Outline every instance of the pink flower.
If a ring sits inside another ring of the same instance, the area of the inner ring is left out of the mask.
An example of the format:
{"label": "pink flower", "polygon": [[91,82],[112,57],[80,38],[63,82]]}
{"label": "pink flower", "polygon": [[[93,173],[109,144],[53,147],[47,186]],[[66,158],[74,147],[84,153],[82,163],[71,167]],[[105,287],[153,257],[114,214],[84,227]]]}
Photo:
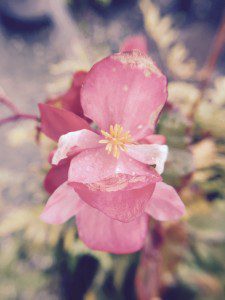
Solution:
{"label": "pink flower", "polygon": [[[46,100],[46,104],[52,105],[52,106],[65,109],[70,111],[83,118],[85,118],[81,104],[80,99],[80,90],[86,76],[87,72],[83,71],[78,71],[73,74],[72,82],[68,90],[64,93],[53,98]],[[147,40],[145,36],[140,34],[141,35],[128,36],[130,37],[126,38],[122,44],[120,52],[124,52],[134,50],[138,50],[146,54],[148,53],[148,49]]]}
{"label": "pink flower", "polygon": [[176,220],[184,214],[184,206],[175,190],[163,182],[160,175],[163,171],[168,151],[167,146],[163,144],[164,137],[153,134],[156,122],[167,97],[166,78],[150,58],[138,51],[131,51],[112,55],[95,64],[86,76],[81,91],[81,104],[85,116],[93,121],[95,125],[91,127],[85,120],[69,111],[52,107],[45,104],[40,104],[42,131],[51,138],[58,141],[58,147],[51,157],[53,166],[46,178],[45,185],[49,192],[53,192],[41,216],[46,223],[61,224],[76,214],[76,221],[80,238],[85,242],[88,247],[113,253],[130,253],[138,250],[142,247],[146,237],[149,215],[159,220]]}

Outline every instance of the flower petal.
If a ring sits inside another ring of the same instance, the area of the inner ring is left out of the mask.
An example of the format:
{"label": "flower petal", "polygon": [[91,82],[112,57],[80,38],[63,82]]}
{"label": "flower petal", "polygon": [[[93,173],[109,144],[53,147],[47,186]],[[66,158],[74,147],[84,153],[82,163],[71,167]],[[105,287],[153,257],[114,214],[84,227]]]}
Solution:
{"label": "flower petal", "polygon": [[101,211],[109,217],[118,220],[122,222],[129,222],[141,215],[144,211],[148,202],[149,202],[155,188],[155,184],[151,184],[142,188],[138,189],[134,189],[126,191],[106,192],[97,191],[93,191],[85,185],[77,183],[73,183],[71,184],[82,200],[91,206]]}
{"label": "flower petal", "polygon": [[121,124],[125,131],[129,130],[134,139],[137,140],[142,138],[153,131],[156,121],[161,110],[165,103],[167,97],[166,78],[159,70],[154,63],[152,59],[138,51],[127,52],[115,54],[96,63],[87,75],[81,90],[81,103],[86,116],[96,122],[100,129],[108,131],[110,125]]}
{"label": "flower petal", "polygon": [[161,181],[161,178],[155,170],[133,159],[123,152],[121,152],[119,159],[114,158],[112,155],[107,153],[104,148],[99,148],[97,149],[91,149],[85,150],[72,159],[69,170],[68,179],[69,182],[83,183],[93,190],[98,191],[106,191],[110,192],[113,191],[138,188]]}
{"label": "flower petal", "polygon": [[143,144],[157,144],[162,145],[166,144],[166,137],[164,135],[152,134],[151,135],[145,136],[143,140],[139,141]]}
{"label": "flower petal", "polygon": [[81,106],[80,99],[80,90],[85,77],[87,72],[83,71],[79,71],[74,73],[72,83],[69,89],[63,94],[56,97],[52,99],[48,99],[45,104],[53,105],[57,107],[60,107],[70,111],[81,117],[83,117],[83,110]]}
{"label": "flower petal", "polygon": [[74,72],[72,84],[70,88],[64,96],[63,98],[62,96],[62,104],[63,108],[71,111],[77,115],[83,117],[83,110],[81,106],[80,99],[80,90],[87,73],[88,72],[83,71],[79,71],[75,73]]}
{"label": "flower petal", "polygon": [[61,159],[67,158],[67,154],[74,148],[76,148],[76,150],[81,150],[85,149],[92,148],[100,147],[102,145],[99,144],[100,136],[93,132],[89,130],[84,129],[82,130],[77,131],[73,132],[70,132],[60,137],[58,143],[58,148],[54,154],[53,158],[52,159],[52,164],[58,164]]}
{"label": "flower petal", "polygon": [[39,108],[41,116],[41,131],[47,135],[50,138],[56,141],[58,140],[60,136],[69,132],[84,129],[90,129],[90,127],[86,121],[78,116],[69,111],[63,109],[59,109],[52,106],[46,104],[40,103]]}
{"label": "flower petal", "polygon": [[162,182],[158,182],[160,183],[157,183],[154,191],[150,201],[149,202],[147,206],[146,212],[156,219],[162,221],[176,220],[180,218],[184,215],[185,211],[185,207],[179,196],[173,187],[166,184]]}
{"label": "flower petal", "polygon": [[156,165],[156,171],[160,174],[163,172],[165,163],[168,155],[168,147],[167,145],[163,145],[151,144],[150,145],[144,144],[139,144],[137,145],[128,145],[127,148],[127,153],[133,158],[143,163],[150,165]]}
{"label": "flower petal", "polygon": [[44,186],[46,191],[51,194],[63,183],[66,181],[67,181],[68,176],[68,172],[70,163],[70,159],[67,159],[63,161],[58,165],[57,166],[53,166],[47,174],[44,181]]}
{"label": "flower petal", "polygon": [[52,224],[59,224],[63,223],[69,219],[73,216],[81,209],[84,204],[76,193],[73,188],[68,185],[67,182],[66,182],[59,186],[49,199],[45,207],[45,208],[40,217],[44,222]]}
{"label": "flower petal", "polygon": [[122,45],[120,50],[121,52],[125,52],[134,50],[138,50],[145,54],[149,53],[148,52],[148,46],[146,37],[143,35],[137,35],[133,36],[130,36],[126,39],[124,41]]}
{"label": "flower petal", "polygon": [[122,254],[135,252],[141,249],[144,243],[146,237],[147,231],[147,225],[148,219],[146,214],[145,214],[131,222],[127,223],[123,223],[112,219],[103,214],[99,211],[87,205],[83,209],[79,211],[76,218],[76,222],[78,227],[78,231],[80,239],[91,249],[96,250],[104,251],[116,254]]}

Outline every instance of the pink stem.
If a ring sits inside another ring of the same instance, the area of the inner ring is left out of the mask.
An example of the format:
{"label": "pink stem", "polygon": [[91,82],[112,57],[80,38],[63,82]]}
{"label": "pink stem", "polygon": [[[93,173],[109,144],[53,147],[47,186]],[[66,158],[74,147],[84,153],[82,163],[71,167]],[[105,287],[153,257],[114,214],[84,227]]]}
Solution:
{"label": "pink stem", "polygon": [[209,55],[201,72],[202,77],[201,80],[202,87],[204,90],[207,86],[209,82],[213,72],[215,68],[219,57],[224,47],[225,43],[225,10],[223,15],[221,23],[217,32]]}
{"label": "pink stem", "polygon": [[0,126],[10,122],[13,122],[19,120],[32,120],[39,121],[39,119],[37,116],[20,112],[16,105],[15,105],[8,99],[6,97],[4,93],[4,91],[0,90],[0,103],[4,105],[10,110],[12,111],[13,115],[2,119],[0,121]]}
{"label": "pink stem", "polygon": [[0,126],[10,122],[13,122],[19,120],[34,120],[38,122],[39,120],[39,118],[38,117],[34,115],[21,113],[17,113],[17,114],[11,116],[0,120]]}
{"label": "pink stem", "polygon": [[141,258],[138,269],[136,275],[136,281],[135,279],[137,295],[138,300],[148,300],[159,299],[160,295],[160,291],[162,287],[161,284],[161,278],[162,258],[161,249],[163,244],[164,238],[163,233],[163,229],[159,221],[154,223],[150,225],[148,234],[144,248],[142,252]]}
{"label": "pink stem", "polygon": [[9,100],[4,96],[2,95],[0,95],[0,103],[6,106],[7,107],[13,112],[17,114],[19,114],[19,109]]}

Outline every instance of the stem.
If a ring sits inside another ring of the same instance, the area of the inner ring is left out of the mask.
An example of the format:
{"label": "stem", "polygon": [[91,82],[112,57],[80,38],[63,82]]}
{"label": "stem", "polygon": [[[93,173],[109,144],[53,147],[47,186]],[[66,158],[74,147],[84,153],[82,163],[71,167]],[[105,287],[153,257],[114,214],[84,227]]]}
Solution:
{"label": "stem", "polygon": [[19,113],[19,109],[9,100],[4,96],[6,95],[0,95],[0,103],[6,106],[10,110],[14,113],[18,114]]}
{"label": "stem", "polygon": [[205,65],[200,73],[201,78],[201,82],[202,88],[205,88],[208,84],[214,70],[216,66],[217,61],[223,49],[225,42],[225,11],[221,22],[221,23],[216,34],[210,53],[206,61]]}
{"label": "stem", "polygon": [[5,124],[19,120],[32,120],[39,121],[39,119],[37,116],[20,112],[19,108],[10,101],[5,95],[4,91],[0,88],[0,104],[2,104],[12,111],[13,115],[10,116],[2,119],[0,121],[0,126]]}
{"label": "stem", "polygon": [[0,120],[0,126],[6,124],[10,122],[13,122],[19,120],[32,120],[39,121],[39,118],[37,116],[29,114],[18,113],[16,114],[11,116]]}
{"label": "stem", "polygon": [[137,272],[136,279],[136,284],[137,298],[140,300],[153,300],[160,299],[161,282],[161,278],[162,258],[161,250],[163,243],[163,229],[160,222],[154,222],[154,224],[150,224],[149,228],[149,232],[146,241],[146,243],[142,252],[141,259]]}
{"label": "stem", "polygon": [[[197,110],[202,100],[206,89],[208,85],[214,70],[216,66],[217,61],[223,49],[225,42],[225,12],[224,14],[221,23],[218,29],[209,55],[202,69],[199,73],[200,81],[200,86],[201,92],[199,97],[193,105],[190,113],[189,118],[192,122],[194,119],[194,117]],[[193,127],[192,125],[188,130],[188,134],[190,135],[192,131]]]}

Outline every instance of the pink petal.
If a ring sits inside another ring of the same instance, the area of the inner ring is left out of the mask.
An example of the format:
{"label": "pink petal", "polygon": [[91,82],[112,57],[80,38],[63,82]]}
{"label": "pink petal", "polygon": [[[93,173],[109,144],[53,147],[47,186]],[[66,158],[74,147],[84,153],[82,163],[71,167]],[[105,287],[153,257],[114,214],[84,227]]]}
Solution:
{"label": "pink petal", "polygon": [[52,159],[52,164],[58,164],[61,159],[67,158],[67,154],[75,147],[77,151],[77,147],[80,150],[91,148],[101,147],[100,143],[99,145],[100,136],[93,132],[89,130],[84,129],[82,130],[77,131],[73,132],[70,132],[60,137],[58,143],[58,148],[54,154],[53,158]]}
{"label": "pink petal", "polygon": [[127,223],[123,223],[112,219],[106,216],[99,211],[87,205],[84,208],[78,212],[76,219],[76,222],[78,227],[78,231],[80,239],[90,248],[94,250],[98,250],[118,254],[132,253],[141,249],[144,243],[146,237],[147,231],[147,225],[148,219],[146,214],[145,214],[131,222]]}
{"label": "pink petal", "polygon": [[52,99],[48,99],[45,104],[53,105],[57,107],[61,107],[74,113],[79,116],[83,117],[83,110],[81,106],[80,99],[80,92],[81,86],[85,78],[87,72],[83,71],[79,71],[75,73],[74,73],[72,82],[70,87],[68,91],[67,91],[63,94],[56,97]]}
{"label": "pink petal", "polygon": [[51,164],[52,159],[56,150],[55,148],[54,150],[53,150],[49,153],[48,157],[47,161],[48,159],[49,164]]}
{"label": "pink petal", "polygon": [[185,207],[179,196],[173,187],[166,184],[162,182],[158,182],[160,183],[157,183],[155,189],[147,207],[146,212],[148,213],[154,218],[161,221],[177,220],[183,216],[185,212]]}
{"label": "pink petal", "polygon": [[88,72],[82,71],[78,71],[80,72],[76,72],[73,76],[73,79],[71,87],[67,93],[66,93],[62,99],[62,107],[73,112],[77,115],[83,117],[83,110],[81,106],[80,99],[80,90],[87,73]]}
{"label": "pink petal", "polygon": [[94,121],[102,129],[108,131],[110,125],[121,124],[125,130],[129,130],[135,140],[140,139],[152,132],[159,114],[166,101],[167,95],[166,77],[161,73],[154,63],[151,58],[142,54],[138,51],[134,51],[115,54],[96,63],[87,75],[81,90],[81,102],[85,115]]}
{"label": "pink petal", "polygon": [[149,135],[143,138],[145,139],[141,140],[141,143],[144,144],[157,144],[162,145],[166,144],[166,137],[164,135],[153,134]]}
{"label": "pink petal", "polygon": [[156,184],[151,184],[142,188],[138,189],[134,189],[126,191],[106,192],[97,191],[93,191],[86,186],[78,183],[74,183],[70,185],[72,185],[82,200],[91,206],[101,211],[109,217],[118,220],[122,222],[129,222],[141,215],[145,210],[146,206],[150,199],[153,193]]}
{"label": "pink petal", "polygon": [[78,116],[69,111],[63,109],[59,109],[46,104],[40,103],[39,106],[40,111],[41,115],[41,129],[46,135],[52,139],[57,141],[61,135],[62,135],[71,131],[74,131],[84,129],[90,129],[90,127],[86,121]]}
{"label": "pink petal", "polygon": [[162,145],[152,144],[148,145],[144,144],[139,144],[137,145],[128,145],[127,148],[127,153],[133,158],[143,163],[150,165],[156,165],[156,171],[160,174],[163,172],[165,163],[168,155],[168,146],[166,145]]}
{"label": "pink petal", "polygon": [[45,208],[40,217],[44,222],[52,224],[60,224],[65,222],[76,214],[81,209],[84,204],[76,193],[73,188],[68,185],[67,182],[66,182],[59,186],[49,199],[45,207]]}
{"label": "pink petal", "polygon": [[125,40],[122,45],[120,50],[121,52],[125,52],[134,50],[138,50],[145,54],[149,53],[148,52],[148,46],[146,37],[143,35],[134,35],[136,36],[131,36],[125,39]]}
{"label": "pink petal", "polygon": [[63,161],[58,165],[57,166],[53,166],[47,174],[44,181],[44,186],[46,191],[50,194],[51,194],[63,183],[68,180],[68,172],[70,163],[70,159],[67,159]]}
{"label": "pink petal", "polygon": [[70,166],[68,177],[69,182],[83,183],[93,190],[98,191],[115,191],[127,189],[139,188],[145,186],[150,183],[161,181],[161,178],[155,170],[131,158],[125,153],[121,152],[120,157],[118,160],[106,152],[104,148],[99,148],[97,149],[91,149],[85,150],[72,159]]}

